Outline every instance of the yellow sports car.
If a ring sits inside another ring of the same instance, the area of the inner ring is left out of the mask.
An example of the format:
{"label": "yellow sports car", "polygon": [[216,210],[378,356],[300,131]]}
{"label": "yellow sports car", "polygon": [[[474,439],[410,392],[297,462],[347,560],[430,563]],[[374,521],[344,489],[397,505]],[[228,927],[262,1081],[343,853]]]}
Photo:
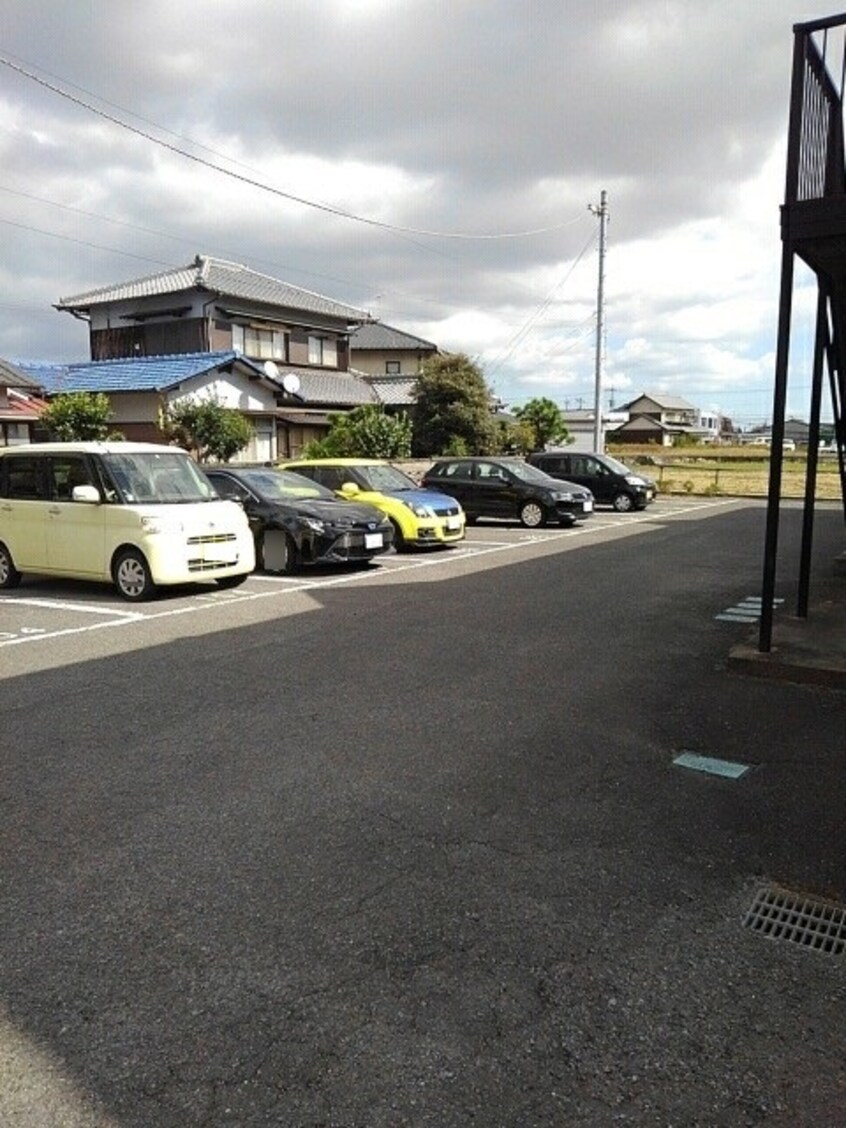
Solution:
{"label": "yellow sports car", "polygon": [[368,503],[388,516],[394,527],[394,544],[397,551],[409,548],[452,544],[465,537],[465,515],[461,506],[454,498],[440,492],[422,487],[401,470],[385,460],[371,459],[338,458],[291,461],[280,465],[323,485],[345,498]]}

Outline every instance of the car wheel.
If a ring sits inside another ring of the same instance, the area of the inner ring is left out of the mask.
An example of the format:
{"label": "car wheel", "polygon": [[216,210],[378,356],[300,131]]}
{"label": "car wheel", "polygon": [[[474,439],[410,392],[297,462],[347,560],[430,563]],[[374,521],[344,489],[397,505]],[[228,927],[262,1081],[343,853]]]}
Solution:
{"label": "car wheel", "polygon": [[479,520],[478,515],[474,514],[465,513],[465,521],[466,525],[471,526],[475,526]]}
{"label": "car wheel", "polygon": [[405,552],[409,551],[409,547],[404,537],[401,529],[398,523],[393,519],[390,520],[394,531],[393,546],[397,553]]}
{"label": "car wheel", "polygon": [[629,512],[635,507],[631,496],[622,492],[615,495],[612,502],[614,510],[618,512]]}
{"label": "car wheel", "polygon": [[219,578],[215,581],[219,589],[232,589],[242,585],[248,577],[248,573],[243,573],[237,575]]}
{"label": "car wheel", "polygon": [[113,567],[113,580],[119,595],[126,600],[132,602],[139,602],[151,599],[156,591],[146,559],[138,550],[128,549],[118,554]]}
{"label": "car wheel", "polygon": [[533,528],[540,527],[546,524],[547,516],[543,505],[536,501],[531,500],[523,503],[519,512],[519,518],[521,523],[524,527]]}
{"label": "car wheel", "polygon": [[264,535],[262,549],[262,567],[268,571],[290,575],[296,573],[300,566],[300,557],[294,539],[284,530],[273,529],[267,531]]}
{"label": "car wheel", "polygon": [[10,589],[16,587],[19,583],[21,579],[21,574],[15,567],[12,556],[5,544],[0,541],[0,589]]}

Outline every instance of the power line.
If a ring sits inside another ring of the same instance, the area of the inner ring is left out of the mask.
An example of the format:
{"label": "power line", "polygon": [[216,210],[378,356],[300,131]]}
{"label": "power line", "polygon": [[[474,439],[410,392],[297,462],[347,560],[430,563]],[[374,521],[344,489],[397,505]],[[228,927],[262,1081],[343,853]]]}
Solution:
{"label": "power line", "polygon": [[504,351],[496,357],[488,371],[488,375],[492,376],[511,355],[519,343],[525,337],[536,322],[549,307],[557,290],[568,280],[587,251],[596,242],[596,234],[592,231],[591,236],[577,256],[569,266],[563,277],[554,285],[538,308],[523,325],[512,337],[506,345]]}
{"label": "power line", "polygon": [[358,215],[335,206],[312,200],[283,190],[256,179],[223,167],[135,126],[56,85],[6,56],[0,54],[0,63],[56,94],[60,97],[148,141],[184,158],[245,184],[289,201],[344,219],[396,233],[468,241],[477,240],[490,241],[519,239],[559,231],[579,221],[579,216],[560,224],[518,232],[483,233],[447,232],[402,226]]}

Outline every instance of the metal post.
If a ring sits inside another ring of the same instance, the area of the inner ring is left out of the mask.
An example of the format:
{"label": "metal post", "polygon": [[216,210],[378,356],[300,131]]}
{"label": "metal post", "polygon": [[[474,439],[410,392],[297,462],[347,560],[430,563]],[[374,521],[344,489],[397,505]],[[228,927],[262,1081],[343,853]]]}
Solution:
{"label": "metal post", "polygon": [[805,483],[800,566],[797,600],[797,617],[807,618],[808,614],[818,457],[820,422],[824,364],[827,358],[831,369],[831,348],[828,313],[830,299],[827,285],[820,276],[818,280],[818,302],[809,428]]}
{"label": "metal post", "polygon": [[604,447],[602,420],[602,406],[601,402],[603,378],[604,340],[605,331],[604,290],[605,258],[607,239],[608,208],[607,203],[607,191],[601,190],[600,205],[589,205],[589,210],[600,219],[597,309],[594,412],[595,412],[593,445],[595,453],[603,453]]}

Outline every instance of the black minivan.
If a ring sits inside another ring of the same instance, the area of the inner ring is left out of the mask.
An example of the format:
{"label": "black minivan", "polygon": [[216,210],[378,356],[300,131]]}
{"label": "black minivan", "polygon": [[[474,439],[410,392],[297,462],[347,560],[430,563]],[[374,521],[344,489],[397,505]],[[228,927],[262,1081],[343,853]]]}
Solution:
{"label": "black minivan", "polygon": [[553,477],[567,480],[587,488],[592,492],[597,503],[611,505],[618,513],[644,509],[654,498],[656,493],[655,481],[636,473],[622,463],[605,454],[549,450],[529,455],[527,461]]}

